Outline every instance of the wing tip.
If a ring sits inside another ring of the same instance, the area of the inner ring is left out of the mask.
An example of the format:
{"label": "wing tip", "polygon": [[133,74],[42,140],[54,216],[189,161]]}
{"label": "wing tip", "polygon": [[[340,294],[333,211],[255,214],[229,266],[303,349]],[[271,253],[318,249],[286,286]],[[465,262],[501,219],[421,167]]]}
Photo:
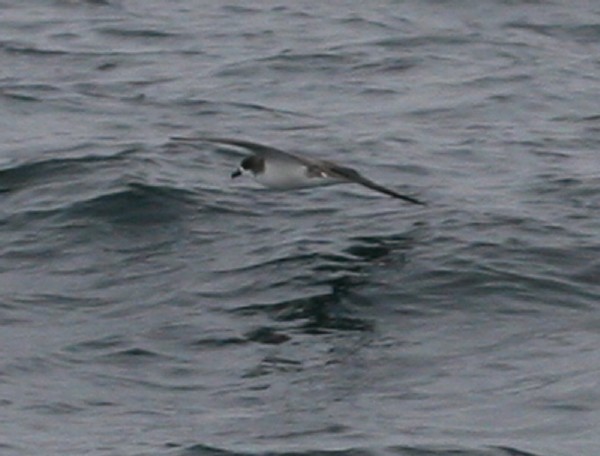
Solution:
{"label": "wing tip", "polygon": [[408,202],[415,204],[416,205],[427,206],[429,205],[425,202],[413,197],[402,195],[401,198],[402,199]]}

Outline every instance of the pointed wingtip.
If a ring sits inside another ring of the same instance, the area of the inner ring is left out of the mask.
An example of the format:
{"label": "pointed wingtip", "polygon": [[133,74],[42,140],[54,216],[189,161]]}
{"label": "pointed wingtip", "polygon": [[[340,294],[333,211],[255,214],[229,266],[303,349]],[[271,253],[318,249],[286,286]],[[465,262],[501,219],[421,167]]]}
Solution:
{"label": "pointed wingtip", "polygon": [[416,198],[410,197],[409,197],[411,201],[412,202],[417,205],[425,206],[429,205],[426,202]]}
{"label": "pointed wingtip", "polygon": [[415,198],[404,195],[402,195],[401,198],[402,199],[406,201],[416,205],[427,206],[427,203],[423,201],[419,200]]}

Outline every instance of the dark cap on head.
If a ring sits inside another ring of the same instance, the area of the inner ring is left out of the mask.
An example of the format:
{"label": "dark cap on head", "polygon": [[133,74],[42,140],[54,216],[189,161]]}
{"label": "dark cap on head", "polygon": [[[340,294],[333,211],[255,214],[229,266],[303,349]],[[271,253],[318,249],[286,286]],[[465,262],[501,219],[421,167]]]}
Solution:
{"label": "dark cap on head", "polygon": [[234,178],[239,176],[242,174],[242,170],[250,171],[254,174],[259,174],[264,171],[265,165],[264,158],[254,155],[247,157],[243,159],[240,166],[237,170],[232,173],[231,177]]}
{"label": "dark cap on head", "polygon": [[247,157],[242,160],[241,165],[243,169],[251,171],[255,174],[264,171],[265,159],[256,155],[252,155]]}

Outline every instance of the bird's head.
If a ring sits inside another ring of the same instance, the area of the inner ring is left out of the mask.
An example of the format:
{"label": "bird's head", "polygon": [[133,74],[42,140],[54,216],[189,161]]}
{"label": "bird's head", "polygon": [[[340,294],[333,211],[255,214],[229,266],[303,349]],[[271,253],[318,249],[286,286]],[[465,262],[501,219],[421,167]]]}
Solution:
{"label": "bird's head", "polygon": [[238,177],[249,172],[255,175],[260,173],[264,171],[264,159],[256,155],[252,155],[243,159],[240,165],[231,175],[232,179]]}

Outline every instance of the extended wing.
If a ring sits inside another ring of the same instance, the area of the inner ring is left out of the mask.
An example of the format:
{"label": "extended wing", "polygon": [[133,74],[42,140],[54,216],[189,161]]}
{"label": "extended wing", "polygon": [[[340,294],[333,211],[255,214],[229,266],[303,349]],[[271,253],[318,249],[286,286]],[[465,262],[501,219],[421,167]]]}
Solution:
{"label": "extended wing", "polygon": [[309,166],[315,164],[312,160],[272,147],[250,141],[218,137],[172,137],[171,139],[179,141],[202,141],[228,145],[245,149],[257,155],[276,159],[287,157],[287,158]]}
{"label": "extended wing", "polygon": [[334,179],[357,183],[371,189],[379,192],[415,204],[424,205],[426,204],[412,197],[400,194],[390,189],[380,185],[364,177],[354,169],[341,166],[329,161],[315,160],[300,156],[269,146],[244,140],[216,137],[172,137],[172,139],[180,141],[204,141],[229,145],[246,149],[254,154],[275,159],[288,159],[301,163],[307,167],[307,176],[324,178],[323,173]]}
{"label": "extended wing", "polygon": [[343,167],[331,162],[325,162],[328,167],[327,172],[334,177],[340,177],[352,182],[357,183],[371,189],[388,195],[414,204],[425,205],[425,203],[412,197],[400,194],[395,191],[380,185],[363,176],[355,170],[351,168]]}

